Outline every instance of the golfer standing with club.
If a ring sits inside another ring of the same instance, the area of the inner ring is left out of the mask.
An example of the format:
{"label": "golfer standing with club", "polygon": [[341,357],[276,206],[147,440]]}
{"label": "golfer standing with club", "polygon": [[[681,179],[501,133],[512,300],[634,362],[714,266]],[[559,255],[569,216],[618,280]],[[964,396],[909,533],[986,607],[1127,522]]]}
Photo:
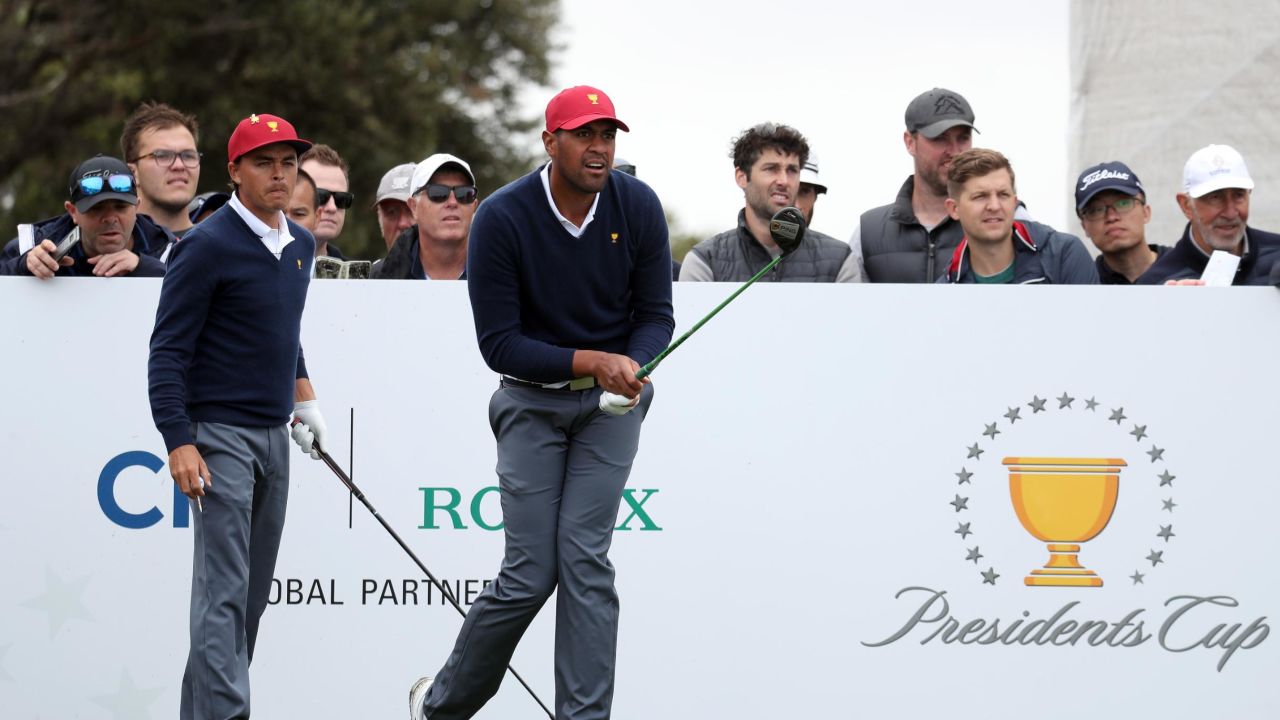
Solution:
{"label": "golfer standing with club", "polygon": [[310,146],[284,118],[253,114],[239,123],[228,141],[228,172],[236,189],[229,202],[185,235],[171,253],[150,344],[149,391],[154,422],[165,440],[170,472],[181,491],[196,502],[190,620],[190,648],[182,683],[180,717],[184,720],[224,720],[250,717],[249,671],[261,615],[265,610],[284,523],[288,491],[290,416],[297,418],[293,439],[316,459],[315,443],[323,447],[325,427],[307,374],[300,342],[300,324],[314,258],[314,239],[308,231],[285,219],[298,171],[298,155]]}
{"label": "golfer standing with club", "polygon": [[410,718],[450,720],[472,717],[497,691],[518,641],[541,607],[557,588],[555,647],[555,717],[561,720],[597,720],[611,717],[619,606],[608,553],[623,491],[638,446],[641,424],[652,401],[652,386],[635,378],[640,367],[661,352],[672,337],[671,262],[665,214],[653,190],[632,176],[612,170],[616,131],[628,131],[605,92],[581,85],[562,91],[548,103],[542,140],[551,162],[499,190],[479,207],[473,223],[467,267],[468,285],[479,344],[486,363],[503,377],[489,404],[489,418],[497,443],[497,463],[505,536],[505,556],[498,576],[471,607],[449,658],[437,676],[419,680],[410,691]]}

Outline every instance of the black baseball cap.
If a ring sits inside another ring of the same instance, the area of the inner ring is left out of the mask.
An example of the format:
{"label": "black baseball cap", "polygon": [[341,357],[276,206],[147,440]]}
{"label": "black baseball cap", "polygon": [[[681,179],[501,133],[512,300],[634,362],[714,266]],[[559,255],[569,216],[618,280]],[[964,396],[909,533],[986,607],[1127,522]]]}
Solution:
{"label": "black baseball cap", "polygon": [[114,157],[97,155],[83,162],[72,171],[69,181],[69,191],[70,201],[76,208],[78,212],[85,212],[97,204],[107,200],[118,200],[134,205],[138,204],[136,183],[132,173],[124,162]]}
{"label": "black baseball cap", "polygon": [[977,132],[973,124],[975,116],[967,100],[958,93],[942,88],[934,88],[914,98],[906,109],[905,120],[907,130],[913,133],[918,132],[928,138],[933,140],[954,126],[966,126]]}
{"label": "black baseball cap", "polygon": [[1144,188],[1137,175],[1124,163],[1117,161],[1111,161],[1092,166],[1083,171],[1076,182],[1075,197],[1077,212],[1081,211],[1097,193],[1107,190],[1117,191],[1130,196],[1145,194]]}

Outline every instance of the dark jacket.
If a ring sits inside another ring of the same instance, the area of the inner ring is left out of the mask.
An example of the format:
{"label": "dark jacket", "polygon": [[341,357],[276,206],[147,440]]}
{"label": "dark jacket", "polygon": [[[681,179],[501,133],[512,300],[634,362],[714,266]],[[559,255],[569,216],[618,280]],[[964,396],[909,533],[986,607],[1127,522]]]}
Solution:
{"label": "dark jacket", "polygon": [[[162,277],[165,271],[164,263],[159,259],[176,239],[171,232],[154,222],[147,215],[137,214],[132,235],[134,252],[140,259],[138,266],[127,277]],[[57,245],[75,226],[69,213],[32,224],[33,246],[47,239]],[[0,275],[31,275],[26,263],[26,255],[30,248],[19,248],[19,238],[14,238],[0,250]],[[75,265],[60,268],[55,275],[62,276],[93,276],[94,266],[89,263],[82,244],[77,244],[67,255],[75,260]]]}
{"label": "dark jacket", "polygon": [[[1137,283],[1132,282],[1123,274],[1112,269],[1105,261],[1104,256],[1100,254],[1095,259],[1095,264],[1099,277],[1100,284],[1109,285],[1132,285]],[[1149,244],[1149,249],[1156,253],[1156,262],[1172,249],[1168,246]]]}
{"label": "dark jacket", "polygon": [[931,230],[926,230],[916,217],[912,208],[912,196],[914,189],[914,175],[904,182],[894,203],[865,211],[860,218],[860,239],[867,282],[923,283],[935,281],[945,268],[945,261],[959,244],[964,234],[959,222],[947,217]]}
{"label": "dark jacket", "polygon": [[[748,280],[772,261],[774,256],[754,238],[747,225],[745,208],[739,212],[737,226],[698,243],[690,251],[710,268],[714,282],[743,282]],[[814,231],[805,232],[800,245],[785,261],[778,265],[760,281],[785,282],[835,282],[851,251],[848,244]]]}
{"label": "dark jacket", "polygon": [[[1209,258],[1191,238],[1190,223],[1188,223],[1182,236],[1173,248],[1150,267],[1135,283],[1141,285],[1160,285],[1169,280],[1198,279],[1203,273]],[[1280,258],[1280,235],[1246,227],[1246,251],[1239,264],[1233,285],[1270,285],[1270,275],[1273,267]]]}
{"label": "dark jacket", "polygon": [[[375,263],[370,274],[370,279],[427,279],[420,257],[419,228],[414,225],[403,230],[393,243],[386,258]],[[466,280],[466,269],[458,279]]]}
{"label": "dark jacket", "polygon": [[[1015,250],[1013,284],[1098,284],[1098,275],[1088,252],[1079,238],[1038,223],[1014,221],[1013,242]],[[947,273],[937,280],[941,283],[974,283],[975,279],[968,258],[968,242],[966,237],[955,249]]]}

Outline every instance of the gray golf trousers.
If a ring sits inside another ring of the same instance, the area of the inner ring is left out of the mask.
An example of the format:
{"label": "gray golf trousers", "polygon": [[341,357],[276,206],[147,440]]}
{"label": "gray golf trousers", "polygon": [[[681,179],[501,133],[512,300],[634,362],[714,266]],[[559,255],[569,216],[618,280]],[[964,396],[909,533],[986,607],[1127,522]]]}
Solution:
{"label": "gray golf trousers", "polygon": [[652,400],[652,386],[646,384],[637,408],[623,416],[611,416],[597,409],[601,388],[578,391],[500,387],[490,399],[489,418],[497,443],[497,465],[505,534],[505,555],[497,579],[484,590],[468,612],[452,652],[428,693],[424,706],[429,720],[459,720],[472,717],[497,691],[520,638],[547,599],[557,590],[555,638],[555,716],[560,720],[603,720],[609,718],[613,693],[619,605],[608,553],[623,491],[638,447],[641,425]]}
{"label": "gray golf trousers", "polygon": [[203,498],[203,512],[193,512],[194,554],[190,608],[190,650],[182,683],[180,714],[181,720],[224,720],[250,718],[249,665],[253,654],[260,618],[266,607],[285,518],[288,490],[290,436],[286,425],[268,428],[241,427],[214,423],[193,423],[194,441],[212,476],[212,485]]}

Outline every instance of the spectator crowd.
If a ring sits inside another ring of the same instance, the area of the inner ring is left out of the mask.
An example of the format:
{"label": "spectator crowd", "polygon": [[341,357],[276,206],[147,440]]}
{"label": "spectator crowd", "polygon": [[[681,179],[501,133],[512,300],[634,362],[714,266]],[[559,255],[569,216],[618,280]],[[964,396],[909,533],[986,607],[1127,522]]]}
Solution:
{"label": "spectator crowd", "polygon": [[[1043,284],[1197,284],[1216,253],[1235,285],[1280,284],[1280,235],[1247,225],[1253,182],[1243,155],[1232,147],[1215,144],[1198,149],[1186,160],[1177,205],[1187,220],[1182,236],[1169,246],[1145,235],[1153,211],[1138,173],[1122,160],[1105,160],[1082,170],[1075,185],[1075,207],[1081,233],[1098,251],[1093,259],[1076,231],[1038,223],[1017,195],[1015,167],[1001,152],[973,147],[975,112],[961,94],[936,87],[915,97],[906,108],[903,143],[914,169],[890,203],[863,211],[847,242],[809,229],[799,248],[760,280],[788,282]],[[197,193],[203,161],[196,118],[162,103],[144,103],[125,121],[120,140],[120,159],[104,154],[86,159],[70,173],[62,215],[17,226],[17,236],[0,249],[0,275],[162,277],[171,250],[191,228],[225,207],[234,191]],[[446,151],[396,165],[384,174],[371,203],[360,205],[350,186],[348,161],[333,147],[319,142],[302,154],[286,217],[311,233],[315,241],[315,278],[466,279],[470,223],[482,198],[469,162]],[[734,226],[695,245],[680,263],[672,262],[674,280],[744,282],[782,253],[769,234],[769,221],[779,209],[795,205],[811,224],[818,198],[826,193],[815,154],[797,128],[763,122],[744,130],[733,142],[730,155],[744,202]],[[340,246],[347,211],[375,213],[387,254],[373,261],[347,259]],[[636,175],[635,164],[617,158],[612,172]]]}

